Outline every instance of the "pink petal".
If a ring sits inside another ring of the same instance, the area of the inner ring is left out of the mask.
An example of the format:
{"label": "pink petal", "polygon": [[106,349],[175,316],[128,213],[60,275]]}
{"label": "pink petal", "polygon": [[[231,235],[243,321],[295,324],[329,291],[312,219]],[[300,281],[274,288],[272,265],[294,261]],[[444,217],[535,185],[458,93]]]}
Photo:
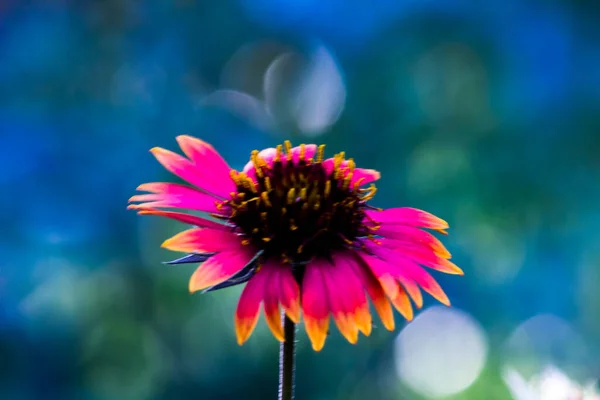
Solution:
{"label": "pink petal", "polygon": [[228,231],[203,228],[194,228],[179,233],[166,241],[161,246],[173,251],[188,252],[218,252],[227,250],[246,251],[253,252],[245,246],[241,245],[241,237]]}
{"label": "pink petal", "polygon": [[230,181],[230,175],[231,168],[215,149],[209,144],[197,138],[186,135],[179,135],[176,139],[186,156],[195,164],[199,171],[202,170],[203,174],[202,175],[215,181],[221,179],[228,181]]}
{"label": "pink petal", "polygon": [[263,300],[264,290],[266,283],[266,279],[270,275],[264,271],[259,270],[249,281],[244,288],[239,300],[235,315],[235,327],[238,343],[241,345],[250,337],[257,323],[259,315],[260,305]]}
{"label": "pink petal", "polygon": [[173,219],[186,224],[194,225],[200,227],[213,229],[220,230],[231,230],[230,226],[222,224],[199,217],[192,215],[182,213],[163,211],[156,210],[150,209],[142,209],[137,213],[140,215],[152,215],[161,216]]}
{"label": "pink petal", "polygon": [[[258,157],[266,162],[270,166],[272,166],[275,157],[277,152],[275,148],[267,148],[262,150],[258,153]],[[254,163],[251,159],[243,168],[243,172],[256,181],[256,171]],[[282,151],[281,155],[281,159],[285,161],[285,155]]]}
{"label": "pink petal", "polygon": [[364,253],[360,253],[360,257],[363,259],[379,282],[389,298],[393,300],[399,295],[398,285],[396,279],[396,274],[393,267],[381,259]]}
{"label": "pink petal", "polygon": [[329,307],[326,290],[321,269],[330,267],[330,265],[320,260],[314,260],[307,265],[303,279],[302,286],[302,297],[301,299],[305,322],[305,329],[315,351],[320,351],[324,345],[328,330],[329,324]]}
{"label": "pink petal", "polygon": [[451,254],[442,243],[436,240],[428,243],[421,241],[416,241],[408,238],[398,239],[382,238],[378,240],[386,247],[403,251],[409,251],[428,254],[431,253],[439,257],[447,259],[451,258]]}
{"label": "pink petal", "polygon": [[369,169],[355,168],[353,172],[352,178],[350,182],[350,187],[354,187],[354,185],[358,182],[360,186],[366,185],[374,182],[380,179],[380,174],[377,170]]}
{"label": "pink petal", "polygon": [[304,152],[304,161],[314,157],[317,151],[317,144],[309,144],[307,145],[303,145],[295,147],[291,149],[293,163],[298,165],[298,163],[303,152]]}
{"label": "pink petal", "polygon": [[205,289],[223,282],[244,268],[253,258],[253,254],[246,251],[224,251],[213,256],[198,267],[191,277],[189,284],[189,291],[193,292]]}
{"label": "pink petal", "polygon": [[152,153],[163,166],[170,172],[178,176],[184,180],[206,191],[213,193],[222,197],[228,197],[231,191],[235,191],[235,186],[231,178],[215,180],[214,176],[216,175],[212,173],[208,166],[199,167],[195,164],[186,158],[168,150],[156,147],[150,150]]}
{"label": "pink petal", "polygon": [[334,321],[340,332],[350,343],[356,343],[358,339],[358,328],[354,319],[350,317],[350,306],[344,294],[349,288],[345,286],[343,281],[340,280],[341,276],[338,274],[339,270],[337,265],[329,265],[320,269],[324,279],[324,283],[326,287],[327,297],[330,310],[333,315]]}
{"label": "pink petal", "polygon": [[[364,253],[360,253],[360,257],[362,257],[372,270],[376,271],[375,275],[377,276],[385,292],[390,298],[394,298],[400,294],[396,283],[391,281],[390,276],[394,278],[394,280],[398,280],[413,300],[418,308],[421,308],[423,304],[423,298],[419,287],[415,281],[401,273],[398,273],[398,267],[389,263],[388,259],[371,256]],[[381,246],[377,246],[370,243],[366,243],[367,249],[372,253],[378,254],[378,250],[380,250]]]}
{"label": "pink petal", "polygon": [[364,335],[370,335],[372,324],[372,320],[366,295],[361,281],[355,273],[351,264],[355,262],[351,255],[343,253],[337,253],[333,255],[333,259],[335,266],[337,282],[340,282],[339,287],[342,296],[345,297],[345,302],[347,305],[347,312],[350,318],[356,321],[357,327]]}
{"label": "pink petal", "polygon": [[393,208],[380,211],[366,211],[368,217],[384,225],[403,225],[427,228],[430,229],[439,229],[443,230],[449,227],[447,222],[425,211],[413,208],[405,207],[401,208]]}
{"label": "pink petal", "polygon": [[444,245],[434,236],[428,232],[417,228],[401,225],[382,225],[375,233],[385,238],[411,242],[418,244],[424,244],[441,253],[447,252]]}
{"label": "pink petal", "polygon": [[449,305],[450,303],[448,298],[440,286],[431,275],[427,273],[424,269],[417,264],[409,260],[395,252],[380,246],[379,248],[371,247],[371,251],[373,251],[376,256],[388,262],[393,267],[397,275],[413,281],[423,288],[423,290],[431,295],[443,304]]}
{"label": "pink petal", "polygon": [[[422,265],[436,270],[445,273],[459,275],[464,275],[464,272],[460,268],[450,261],[444,258],[439,256],[431,250],[427,251],[422,249],[416,249],[410,245],[405,247],[392,247],[399,257],[403,257]],[[382,243],[385,247],[388,241],[382,240]]]}
{"label": "pink petal", "polygon": [[154,208],[177,208],[204,211],[210,213],[215,213],[219,211],[217,207],[217,200],[213,197],[188,186],[172,183],[149,183],[138,186],[138,190],[150,191],[153,194],[145,194],[132,196],[128,202],[142,202],[141,204],[128,206],[131,209]]}
{"label": "pink petal", "polygon": [[275,338],[281,341],[285,340],[279,304],[279,280],[280,282],[279,272],[282,268],[278,265],[269,264],[260,267],[265,270],[265,273],[269,273],[264,290],[264,303],[263,303],[266,321]]}
{"label": "pink petal", "polygon": [[279,297],[283,307],[285,309],[286,313],[291,320],[296,323],[299,323],[301,315],[300,296],[300,289],[298,284],[292,273],[291,269],[284,266],[281,270],[279,276],[279,291],[280,289]]}
{"label": "pink petal", "polygon": [[361,282],[370,297],[374,307],[380,318],[385,328],[391,331],[393,330],[395,325],[393,311],[389,302],[380,284],[374,276],[364,261],[356,253],[355,255],[348,264],[352,269]]}

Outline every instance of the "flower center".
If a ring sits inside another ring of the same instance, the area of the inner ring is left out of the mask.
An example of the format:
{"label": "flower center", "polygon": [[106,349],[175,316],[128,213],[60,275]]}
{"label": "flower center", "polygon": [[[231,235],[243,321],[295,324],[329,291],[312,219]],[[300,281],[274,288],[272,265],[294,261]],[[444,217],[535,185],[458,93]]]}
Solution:
{"label": "flower center", "polygon": [[315,158],[306,158],[304,145],[300,145],[300,154],[292,155],[291,144],[285,141],[285,154],[280,144],[272,160],[266,160],[260,157],[258,151],[254,151],[251,158],[255,169],[255,177],[232,170],[231,176],[237,187],[237,192],[232,192],[230,200],[223,201],[218,207],[230,209],[228,220],[240,229],[246,237],[244,244],[251,244],[264,251],[264,257],[280,257],[284,263],[303,263],[316,256],[328,256],[331,251],[356,244],[359,237],[370,237],[373,228],[364,224],[367,201],[375,196],[376,189],[373,184],[367,189],[360,189],[360,181],[353,181],[354,163],[352,159],[345,160],[344,153],[337,154],[333,159],[323,160],[324,144],[319,147]]}

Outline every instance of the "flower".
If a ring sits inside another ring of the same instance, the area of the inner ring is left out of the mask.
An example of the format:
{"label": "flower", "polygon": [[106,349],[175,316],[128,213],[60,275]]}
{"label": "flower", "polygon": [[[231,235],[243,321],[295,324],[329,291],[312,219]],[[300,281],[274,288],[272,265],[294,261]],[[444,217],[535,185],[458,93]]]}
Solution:
{"label": "flower", "polygon": [[[423,228],[445,232],[449,224],[429,213],[413,208],[378,209],[367,204],[377,191],[373,184],[381,175],[375,170],[358,168],[343,153],[324,159],[324,145],[304,144],[293,148],[287,140],[283,146],[253,152],[242,172],[232,170],[210,144],[184,134],[176,139],[187,158],[161,148],[150,150],[164,167],[195,187],[172,183],[149,183],[139,186],[138,190],[150,193],[133,196],[129,208],[138,210],[139,214],[163,216],[196,226],[165,241],[162,246],[170,250],[191,254],[170,263],[202,262],[189,281],[189,292],[214,290],[246,282],[235,313],[235,327],[239,345],[247,340],[256,325],[262,303],[267,323],[277,340],[284,341],[280,307],[294,323],[300,322],[302,313],[306,331],[316,352],[323,347],[328,331],[330,314],[342,335],[351,343],[357,342],[359,332],[369,336],[372,325],[368,297],[387,330],[394,330],[394,318],[390,302],[408,321],[413,318],[412,300],[418,308],[422,307],[423,299],[420,288],[448,306],[449,300],[440,286],[422,266],[450,274],[462,274],[461,270],[449,260],[450,254],[439,240]],[[203,212],[204,217],[161,209],[182,209]]]}
{"label": "flower", "polygon": [[594,382],[592,382],[585,386],[582,386],[576,382],[571,380],[566,374],[555,366],[549,365],[543,369],[540,373],[534,376],[528,382],[514,368],[508,368],[504,371],[503,378],[515,400],[600,400],[600,395]]}

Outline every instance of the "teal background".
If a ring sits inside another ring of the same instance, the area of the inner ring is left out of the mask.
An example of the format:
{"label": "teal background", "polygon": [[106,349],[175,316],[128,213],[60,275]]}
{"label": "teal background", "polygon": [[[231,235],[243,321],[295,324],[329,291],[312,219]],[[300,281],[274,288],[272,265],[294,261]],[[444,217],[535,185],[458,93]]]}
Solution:
{"label": "teal background", "polygon": [[[167,267],[160,263],[178,256],[159,248],[163,240],[184,228],[179,224],[124,210],[138,183],[173,179],[147,152],[154,145],[176,150],[175,136],[187,133],[211,142],[234,168],[242,168],[253,149],[269,148],[289,138],[295,143],[327,143],[329,155],[343,150],[361,166],[382,171],[374,206],[412,206],[430,211],[451,223],[450,236],[444,239],[466,277],[435,275],[448,293],[460,318],[455,325],[420,332],[424,342],[409,342],[416,359],[408,362],[396,339],[405,324],[396,313],[397,332],[389,333],[380,326],[352,347],[333,330],[323,351],[315,354],[301,328],[298,347],[298,399],[424,399],[441,392],[453,399],[486,400],[513,398],[502,376],[507,368],[515,368],[527,377],[551,363],[579,382],[600,377],[600,113],[600,4],[592,1],[508,1],[488,3],[462,0],[343,1],[289,0],[153,1],[81,0],[23,1],[5,0],[0,3],[0,387],[0,399],[267,399],[276,397],[278,345],[262,321],[247,345],[236,345],[232,319],[240,287],[206,295],[189,295],[186,284],[194,266]],[[402,362],[412,363],[420,381],[400,371]],[[449,389],[464,380],[463,389]],[[472,336],[485,345],[473,346]]]}

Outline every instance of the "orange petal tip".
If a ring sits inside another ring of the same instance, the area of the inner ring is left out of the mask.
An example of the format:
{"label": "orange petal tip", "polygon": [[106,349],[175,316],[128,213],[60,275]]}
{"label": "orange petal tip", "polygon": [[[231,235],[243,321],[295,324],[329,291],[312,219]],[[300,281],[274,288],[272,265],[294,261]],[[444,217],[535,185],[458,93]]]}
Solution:
{"label": "orange petal tip", "polygon": [[154,147],[149,150],[150,152],[150,153],[154,154],[158,152],[161,152],[166,151],[166,150],[160,147]]}

